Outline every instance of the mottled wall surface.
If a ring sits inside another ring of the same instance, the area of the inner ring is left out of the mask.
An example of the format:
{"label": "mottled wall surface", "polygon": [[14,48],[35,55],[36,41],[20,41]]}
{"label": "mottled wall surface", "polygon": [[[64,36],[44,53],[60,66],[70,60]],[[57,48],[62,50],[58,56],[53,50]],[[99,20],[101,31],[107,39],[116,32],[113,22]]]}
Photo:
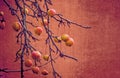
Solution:
{"label": "mottled wall surface", "polygon": [[[62,13],[65,17],[79,23],[83,25],[87,25],[92,27],[92,29],[86,30],[73,25],[72,24],[71,28],[65,27],[59,29],[56,27],[56,23],[52,22],[54,23],[51,25],[52,30],[57,34],[67,33],[71,35],[74,38],[75,42],[74,46],[69,48],[65,46],[63,45],[65,44],[58,45],[65,53],[73,56],[77,58],[78,58],[78,62],[68,59],[59,58],[56,62],[55,66],[58,71],[63,77],[64,78],[120,78],[120,35],[120,30],[119,32],[120,26],[120,19],[119,21],[120,16],[119,11],[120,13],[120,1],[118,0],[67,0],[60,0],[60,2],[56,0],[53,0],[53,4],[52,8],[54,7],[58,13]],[[7,67],[11,69],[15,69],[19,68],[19,62],[15,63],[12,61],[14,61],[15,51],[19,48],[17,44],[16,43],[15,35],[18,34],[13,31],[11,26],[11,22],[15,21],[14,17],[10,15],[10,12],[9,12],[7,7],[4,5],[3,1],[0,1],[0,12],[1,10],[5,11],[5,17],[7,21],[5,30],[0,30],[0,68],[3,67]],[[44,77],[40,75],[35,75],[30,71],[25,73],[25,78],[53,78],[51,74],[50,73],[47,77]],[[7,78],[21,78],[19,77],[19,73],[7,73],[9,74],[5,74]],[[38,46],[41,51],[43,47],[41,46],[42,48],[39,47],[40,45],[44,45],[44,42],[40,43],[33,43],[37,48]],[[51,73],[52,73],[48,65],[47,69],[48,68],[50,72]],[[41,40],[44,41],[44,39]]]}

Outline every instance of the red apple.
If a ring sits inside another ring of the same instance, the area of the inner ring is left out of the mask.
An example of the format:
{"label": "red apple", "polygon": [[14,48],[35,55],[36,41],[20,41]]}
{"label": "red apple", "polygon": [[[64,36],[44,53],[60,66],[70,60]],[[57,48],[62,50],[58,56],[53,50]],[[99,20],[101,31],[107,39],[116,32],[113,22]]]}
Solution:
{"label": "red apple", "polygon": [[43,30],[41,27],[36,27],[34,30],[35,34],[40,35],[41,35],[41,34]]}
{"label": "red apple", "polygon": [[33,73],[38,74],[40,70],[38,66],[34,66],[30,69],[32,69]]}
{"label": "red apple", "polygon": [[43,58],[46,62],[47,61],[49,60],[49,55],[44,55]]}
{"label": "red apple", "polygon": [[54,37],[54,41],[57,43],[60,43],[61,41],[61,37]]}
{"label": "red apple", "polygon": [[32,60],[28,59],[27,60],[26,58],[24,63],[26,67],[31,67],[33,64]]}
{"label": "red apple", "polygon": [[45,70],[42,70],[41,74],[44,75],[48,75],[48,71],[44,69]]}
{"label": "red apple", "polygon": [[56,14],[56,10],[54,9],[49,9],[48,12],[49,17],[50,16],[54,16]]}
{"label": "red apple", "polygon": [[74,42],[73,38],[70,38],[65,42],[66,46],[71,46],[75,43]]}
{"label": "red apple", "polygon": [[0,11],[0,16],[3,16],[4,14],[4,12],[2,11]]}
{"label": "red apple", "polygon": [[70,38],[68,34],[63,34],[62,33],[61,38],[65,43],[68,39],[69,41],[69,37]]}
{"label": "red apple", "polygon": [[19,31],[21,28],[21,24],[18,22],[14,22],[12,26],[15,31]]}
{"label": "red apple", "polygon": [[41,53],[38,51],[33,51],[31,55],[33,59],[37,60],[41,59]]}
{"label": "red apple", "polygon": [[3,21],[4,22],[0,22],[0,29],[4,29],[5,27],[5,22]]}

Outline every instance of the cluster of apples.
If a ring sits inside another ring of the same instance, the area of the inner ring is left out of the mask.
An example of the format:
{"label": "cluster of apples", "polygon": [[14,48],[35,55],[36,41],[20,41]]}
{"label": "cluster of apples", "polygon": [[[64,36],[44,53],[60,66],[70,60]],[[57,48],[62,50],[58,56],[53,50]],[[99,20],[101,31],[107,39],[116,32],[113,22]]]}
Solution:
{"label": "cluster of apples", "polygon": [[[36,35],[41,35],[42,31],[43,33],[43,28],[39,26],[37,27],[35,27],[34,31]],[[43,25],[48,26],[48,20],[44,18],[43,21],[40,22],[41,26],[45,26]]]}
{"label": "cluster of apples", "polygon": [[74,39],[67,34],[63,34],[60,36],[58,36],[54,38],[54,41],[58,43],[62,41],[65,42],[66,46],[72,46],[74,43]]}
{"label": "cluster of apples", "polygon": [[[0,29],[4,29],[5,27],[5,21],[4,20],[0,20]],[[2,17],[4,17],[4,12],[2,11],[0,11],[0,17],[4,18]]]}
{"label": "cluster of apples", "polygon": [[[38,74],[40,72],[40,68],[38,66],[34,66],[33,63],[32,58],[34,60],[38,61],[36,60],[41,60],[41,53],[38,51],[33,51],[31,54],[32,59],[31,59],[29,58],[25,59],[24,61],[24,65],[27,67],[31,67],[32,72],[36,74]],[[42,76],[43,75],[48,75],[48,71],[44,69],[41,71]],[[46,59],[46,56],[43,57],[45,58],[42,58],[46,60],[48,60],[48,58]]]}
{"label": "cluster of apples", "polygon": [[[56,14],[56,10],[54,9],[49,9],[47,12],[48,15],[50,16],[54,16]],[[48,26],[48,20],[44,18],[42,22],[41,20],[41,25],[44,26],[42,25]]]}
{"label": "cluster of apples", "polygon": [[[24,60],[24,63],[26,67],[31,67],[31,70],[34,72],[32,73],[38,74],[40,70],[38,66],[34,66],[33,63],[33,62],[32,59],[28,58]],[[38,51],[34,51],[31,53],[31,57],[33,58],[33,60],[40,60],[41,58],[41,53]]]}
{"label": "cluster of apples", "polygon": [[[14,22],[12,25],[12,29],[13,27],[14,31],[18,32],[22,27],[20,23],[19,22]],[[42,27],[38,27],[40,26],[34,28],[34,33],[38,35],[42,35],[41,34],[43,31]]]}
{"label": "cluster of apples", "polygon": [[[16,22],[18,21],[14,22],[13,22],[12,27],[17,33],[22,27],[20,23],[21,22]],[[24,14],[28,14],[29,10],[26,8],[24,9],[22,9],[22,13]]]}
{"label": "cluster of apples", "polygon": [[[12,28],[17,32],[22,28],[21,24],[19,22],[15,22],[12,24]],[[41,34],[43,31],[42,27],[39,26],[34,28],[34,33],[38,35],[42,35]]]}
{"label": "cluster of apples", "polygon": [[[46,61],[50,60],[49,59],[49,55],[47,54],[43,55],[43,58],[40,52],[38,51],[33,51],[31,54],[32,59],[30,58],[28,58],[24,60],[24,64],[26,67],[30,67],[33,73],[38,74],[40,71],[40,70],[39,66],[33,64],[33,60],[37,61],[36,62],[42,59],[40,58],[42,58]],[[68,34],[62,34],[61,36],[57,37],[54,38],[54,41],[58,43],[63,41],[64,43],[65,41],[66,46],[72,46],[74,43],[73,37],[72,39]],[[14,22],[12,26],[13,29],[17,32],[22,28],[21,24],[18,22]],[[34,33],[37,35],[41,35],[43,31],[43,28],[39,26],[34,28]],[[48,15],[52,17],[53,16],[57,13],[56,12],[54,9],[49,9],[47,13],[48,13]],[[48,26],[48,20],[47,19],[43,19],[43,21],[41,23],[42,27],[43,25]],[[43,75],[48,75],[48,71],[44,69],[44,70],[41,71],[42,76]],[[26,7],[25,9],[21,11],[25,14],[29,13],[28,12],[28,10]],[[1,15],[5,15],[3,14],[1,13]]]}
{"label": "cluster of apples", "polygon": [[[22,27],[20,23],[18,22],[14,22],[12,26],[15,31],[18,32]],[[34,33],[37,35],[41,35],[42,31],[43,33],[43,28],[39,26],[34,28]],[[53,9],[49,9],[47,13],[48,13],[49,16],[54,16],[56,13],[57,12]],[[48,20],[47,19],[43,19],[43,21],[41,23],[42,27],[43,25],[48,26]],[[22,10],[23,15],[24,14],[28,14],[29,10],[26,8]],[[0,26],[5,26],[5,24],[6,23],[2,22],[3,25]],[[2,11],[0,15],[4,15],[4,13]]]}

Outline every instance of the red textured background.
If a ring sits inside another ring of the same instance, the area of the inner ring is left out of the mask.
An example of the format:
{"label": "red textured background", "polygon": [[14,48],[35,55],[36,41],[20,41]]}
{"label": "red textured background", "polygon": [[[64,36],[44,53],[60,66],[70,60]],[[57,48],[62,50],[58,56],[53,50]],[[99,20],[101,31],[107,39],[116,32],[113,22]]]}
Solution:
{"label": "red textured background", "polygon": [[[59,58],[56,62],[55,66],[57,70],[63,77],[64,78],[120,78],[120,30],[119,32],[120,26],[120,1],[118,0],[67,0],[60,0],[60,2],[55,0],[53,0],[54,5],[53,5],[56,10],[58,13],[62,13],[65,17],[77,22],[83,25],[87,25],[92,26],[92,29],[88,30],[83,29],[73,25],[72,26],[71,28],[66,27],[64,28],[56,29],[56,23],[53,23],[51,27],[56,34],[68,33],[69,34],[74,38],[75,42],[74,46],[70,48],[69,48],[63,45],[65,44],[59,45],[58,45],[65,53],[71,55],[75,57],[79,60],[78,62],[68,59]],[[6,23],[6,27],[4,30],[0,30],[0,68],[8,67],[10,69],[18,69],[19,67],[19,62],[13,62],[15,58],[15,53],[18,48],[19,48],[17,44],[16,43],[16,39],[15,37],[18,33],[14,32],[11,26],[12,22],[16,21],[14,16],[10,16],[10,12],[3,2],[4,1],[0,1],[0,12],[2,9],[5,13]],[[44,77],[40,75],[35,75],[30,71],[25,73],[25,78],[53,78],[51,74],[50,74],[46,77]],[[38,37],[41,38],[41,42],[37,43],[33,43],[33,46],[34,45],[41,50],[43,50],[44,46],[44,38]],[[4,74],[6,78],[21,78],[19,77],[19,73],[6,73],[8,74]],[[52,74],[52,72],[49,67],[44,67],[50,70],[48,71]],[[0,74],[2,74],[1,71]],[[13,0],[8,0],[11,1]]]}

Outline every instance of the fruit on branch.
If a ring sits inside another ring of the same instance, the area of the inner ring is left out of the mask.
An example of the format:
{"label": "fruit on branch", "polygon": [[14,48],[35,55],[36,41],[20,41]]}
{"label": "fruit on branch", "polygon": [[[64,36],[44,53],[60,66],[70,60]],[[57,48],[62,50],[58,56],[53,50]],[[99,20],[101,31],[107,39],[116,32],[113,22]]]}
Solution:
{"label": "fruit on branch", "polygon": [[25,59],[25,62],[24,63],[26,67],[30,67],[34,64],[33,63],[31,59]]}
{"label": "fruit on branch", "polygon": [[45,19],[43,20],[45,25],[48,25],[48,21],[49,20]]}
{"label": "fruit on branch", "polygon": [[74,42],[73,38],[70,38],[65,42],[66,46],[71,46],[75,43]]}
{"label": "fruit on branch", "polygon": [[[48,20],[47,19],[43,19],[43,22],[41,20],[41,25],[42,25],[45,26],[43,25],[48,26]],[[44,22],[44,24],[42,23]]]}
{"label": "fruit on branch", "polygon": [[26,8],[24,9],[22,9],[22,13],[24,14],[28,14],[29,10]]}
{"label": "fruit on branch", "polygon": [[63,34],[62,33],[61,38],[65,43],[68,39],[69,41],[69,37],[70,38],[68,34]]}
{"label": "fruit on branch", "polygon": [[30,69],[32,69],[33,73],[38,74],[40,70],[38,66],[34,66]]}
{"label": "fruit on branch", "polygon": [[21,56],[22,52],[20,51],[16,54],[19,56]]}
{"label": "fruit on branch", "polygon": [[18,22],[14,22],[12,26],[15,31],[19,31],[21,28],[21,24]]}
{"label": "fruit on branch", "polygon": [[44,75],[48,75],[48,71],[44,69],[44,70],[41,71],[41,74]]}
{"label": "fruit on branch", "polygon": [[0,29],[4,29],[5,27],[5,23],[6,22],[2,21],[0,23]]}
{"label": "fruit on branch", "polygon": [[44,55],[43,58],[46,62],[47,61],[49,60],[49,55]]}
{"label": "fruit on branch", "polygon": [[49,9],[47,13],[48,13],[49,16],[54,16],[56,14],[56,10],[54,9]]}
{"label": "fruit on branch", "polygon": [[57,43],[60,43],[62,41],[61,38],[62,37],[54,37],[54,41]]}
{"label": "fruit on branch", "polygon": [[[23,7],[27,6],[28,8],[27,10],[27,8],[22,9],[22,15],[19,16],[19,18],[16,14],[16,18],[17,16],[18,18],[18,20],[24,19],[21,21],[26,21],[24,17],[24,14],[28,14],[28,10],[29,9],[33,9],[32,11],[36,11],[34,12],[38,13],[38,11],[40,11],[40,15],[39,13],[37,17],[36,15],[36,14],[34,15],[28,15],[33,18],[39,19],[35,17],[47,18],[46,17],[46,15],[44,15],[40,4],[40,7],[38,2],[37,4],[38,1],[36,0],[35,1],[31,0],[27,0],[23,1],[25,0],[21,1],[23,2],[23,5],[21,5],[18,1],[16,1],[16,5],[18,8],[23,8]],[[36,61],[35,62],[35,66],[33,66],[31,65],[33,65],[31,60],[29,59],[25,60],[25,62],[24,62],[26,67],[32,67],[31,69],[33,72],[34,73],[38,74],[40,70],[38,66],[37,67],[37,63],[36,60],[40,60],[41,58],[41,53],[38,51],[33,51],[31,54],[31,58],[33,58],[32,60]],[[26,30],[22,32],[24,34],[22,35],[26,35],[23,37],[23,36],[20,38],[24,40],[20,42],[22,43],[20,46],[20,51],[22,47],[22,52],[25,48],[25,50],[29,50],[32,51],[30,50],[35,48],[33,47],[32,46],[32,45],[27,42],[29,42],[32,40],[28,38],[30,37],[26,37],[29,35],[34,39],[35,39],[32,35],[30,31],[28,34],[27,30],[28,32],[27,28]],[[57,36],[54,40],[55,42],[59,42],[64,41],[67,46],[72,46],[74,42],[75,41],[71,38],[70,38],[68,34],[63,34],[62,36],[58,37]],[[51,48],[55,47],[55,49],[59,51],[61,57],[66,56],[65,55],[60,52],[62,51],[58,49],[60,48],[56,45],[53,45],[55,43],[50,43],[52,42],[51,35],[52,37],[52,32],[49,31],[49,28],[47,33],[48,39],[49,42],[50,40],[49,46],[49,50],[51,50],[54,51],[54,49],[52,50],[53,49]],[[69,22],[71,24],[77,25],[81,27],[82,27],[82,26],[76,23],[70,21],[66,19],[59,15],[58,14],[58,18],[56,17],[54,18],[56,21],[64,24],[64,22],[67,22],[69,26]],[[48,64],[49,63],[51,63],[51,67],[52,66],[54,78],[56,78],[56,76],[60,77],[59,72],[58,74],[54,68],[54,65],[52,63],[53,61],[51,61],[52,57],[52,55],[50,61],[50,62],[47,60],[49,60],[50,56],[49,58],[49,55],[46,55],[42,58],[47,61],[48,61]],[[24,28],[22,23],[21,22],[19,23],[20,22],[15,22],[12,27],[14,27],[12,28],[16,31],[19,31],[22,27]],[[51,17],[50,16],[52,17],[56,15],[56,11],[53,9],[49,9],[47,12],[47,17]],[[34,30],[34,32],[36,35],[40,35],[43,31],[44,30],[40,27],[36,27]],[[42,23],[40,23],[46,27],[47,26],[49,26],[48,23],[49,25],[49,20],[47,19],[43,19]],[[14,15],[14,10],[17,11],[6,1],[8,0],[4,0],[4,1],[10,9],[11,13],[12,11]],[[52,0],[44,0],[45,3],[45,8],[49,8],[50,7],[46,5],[48,4],[51,4],[52,6]],[[43,75],[48,75],[48,71],[46,70],[44,70],[40,73]],[[22,62],[23,64],[22,58],[23,58],[25,57],[21,57],[21,70],[24,70],[22,64],[23,66]],[[22,78],[24,77],[24,71],[20,71],[21,77]],[[74,57],[67,56],[66,57],[76,60]],[[34,26],[30,21],[30,23],[28,22],[30,24]],[[27,45],[22,45],[23,44],[29,44]],[[25,1],[29,1],[28,3]],[[20,34],[21,36],[21,33],[19,33],[18,35]],[[19,55],[21,56],[21,52]],[[20,5],[20,7],[19,7],[19,3]],[[48,30],[46,28],[44,29]],[[43,0],[39,0],[42,1],[43,1]],[[5,14],[0,14],[3,15]],[[63,20],[62,22],[60,21]],[[20,1],[22,0],[18,0]],[[53,47],[52,46],[52,45],[54,46]],[[19,39],[18,40],[19,42]],[[22,53],[23,55],[23,52]]]}
{"label": "fruit on branch", "polygon": [[2,11],[0,11],[0,16],[3,16],[4,14],[4,12]]}
{"label": "fruit on branch", "polygon": [[34,30],[35,34],[40,35],[41,35],[41,34],[43,30],[41,27],[36,27]]}
{"label": "fruit on branch", "polygon": [[68,34],[62,34],[61,37],[61,39],[65,42],[66,46],[72,46],[74,43],[73,37],[72,39]]}
{"label": "fruit on branch", "polygon": [[41,53],[38,51],[33,51],[31,55],[33,59],[38,60],[42,59],[41,58]]}

